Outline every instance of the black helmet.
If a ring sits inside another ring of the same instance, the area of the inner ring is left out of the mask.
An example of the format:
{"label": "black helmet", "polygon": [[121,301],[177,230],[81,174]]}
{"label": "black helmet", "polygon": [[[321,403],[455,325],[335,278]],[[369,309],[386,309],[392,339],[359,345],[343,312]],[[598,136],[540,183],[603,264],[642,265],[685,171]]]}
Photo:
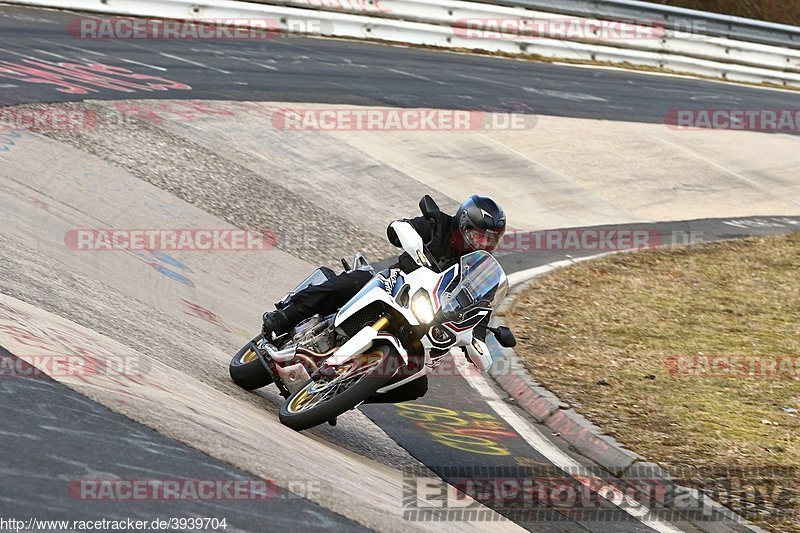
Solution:
{"label": "black helmet", "polygon": [[490,252],[496,249],[505,232],[506,226],[506,216],[502,208],[493,199],[483,196],[473,195],[460,206],[454,217],[455,224],[451,236],[451,245],[462,253],[480,250],[485,250]]}

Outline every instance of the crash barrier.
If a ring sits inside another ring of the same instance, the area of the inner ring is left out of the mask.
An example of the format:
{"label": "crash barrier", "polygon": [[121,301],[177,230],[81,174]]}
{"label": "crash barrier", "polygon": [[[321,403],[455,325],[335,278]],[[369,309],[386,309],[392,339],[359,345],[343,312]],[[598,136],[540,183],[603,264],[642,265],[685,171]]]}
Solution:
{"label": "crash barrier", "polygon": [[660,4],[635,0],[483,0],[482,3],[544,11],[582,17],[591,17],[620,20],[660,20],[669,30],[688,31],[694,29],[695,33],[757,43],[800,49],[800,27],[683,8]]}
{"label": "crash barrier", "polygon": [[[662,18],[623,21],[581,17],[568,14],[539,11],[521,6],[529,0],[514,0],[502,4],[444,0],[434,3],[423,0],[270,0],[257,3],[228,0],[210,0],[200,3],[190,0],[4,0],[8,3],[45,6],[118,15],[188,20],[217,21],[248,27],[267,28],[273,32],[294,33],[372,40],[561,60],[584,61],[637,66],[750,83],[765,83],[800,89],[800,49],[733,38],[734,25],[725,37],[702,33],[701,19],[688,19],[681,30],[675,16],[667,26]],[[800,28],[785,26],[786,39],[795,42]],[[530,0],[538,5],[546,5],[546,0]],[[754,28],[759,26],[758,21],[750,21]],[[708,21],[719,17],[708,14]],[[94,38],[79,33],[77,37]]]}

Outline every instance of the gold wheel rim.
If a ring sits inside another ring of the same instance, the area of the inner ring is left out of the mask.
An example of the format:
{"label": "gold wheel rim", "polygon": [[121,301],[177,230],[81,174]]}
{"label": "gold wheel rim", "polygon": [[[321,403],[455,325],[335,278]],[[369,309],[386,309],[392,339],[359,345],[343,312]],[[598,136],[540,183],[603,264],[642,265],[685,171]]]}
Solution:
{"label": "gold wheel rim", "polygon": [[314,397],[307,394],[308,387],[306,387],[300,391],[300,392],[292,401],[290,405],[290,411],[297,412],[303,408],[306,403]]}
{"label": "gold wheel rim", "polygon": [[[290,412],[297,413],[303,410],[306,405],[315,399],[317,395],[325,392],[324,389],[318,392],[309,394],[309,388],[314,386],[316,382],[310,382],[300,390],[294,398],[289,402],[288,409]],[[383,358],[383,352],[379,351],[367,352],[359,355],[353,362],[365,360],[367,365],[371,364],[376,357],[378,362]],[[338,368],[336,372],[337,376],[341,376],[345,371],[352,367],[352,364]],[[369,371],[373,369],[371,367]],[[325,399],[322,403],[328,399]]]}
{"label": "gold wheel rim", "polygon": [[258,359],[258,357],[255,351],[251,348],[240,358],[241,362],[245,364],[252,362]]}

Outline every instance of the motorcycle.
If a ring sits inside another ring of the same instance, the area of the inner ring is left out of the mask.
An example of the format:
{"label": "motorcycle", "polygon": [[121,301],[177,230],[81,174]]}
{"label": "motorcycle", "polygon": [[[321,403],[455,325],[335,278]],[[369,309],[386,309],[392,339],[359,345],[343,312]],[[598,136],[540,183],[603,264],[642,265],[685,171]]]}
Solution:
{"label": "motorcycle", "polygon": [[[229,368],[232,380],[245,390],[254,390],[274,383],[285,400],[279,412],[280,422],[299,432],[327,422],[334,426],[337,416],[356,407],[374,395],[381,395],[430,374],[453,347],[461,347],[468,359],[482,372],[487,372],[493,361],[486,342],[473,337],[473,331],[501,301],[508,292],[508,279],[501,266],[489,252],[479,250],[462,256],[458,263],[441,272],[419,235],[409,223],[398,221],[392,225],[403,248],[419,267],[409,274],[393,267],[377,273],[360,252],[355,255],[352,270],[368,270],[374,277],[337,312],[327,317],[316,315],[300,323],[291,331],[273,340],[258,336],[246,345],[232,358]],[[331,269],[320,267],[275,305],[280,308],[288,304],[294,294],[309,286],[322,283],[334,275]],[[488,327],[501,346],[512,347],[517,343],[508,327]],[[422,213],[429,216],[439,208],[428,195],[419,202]],[[342,259],[346,271],[351,267]]]}

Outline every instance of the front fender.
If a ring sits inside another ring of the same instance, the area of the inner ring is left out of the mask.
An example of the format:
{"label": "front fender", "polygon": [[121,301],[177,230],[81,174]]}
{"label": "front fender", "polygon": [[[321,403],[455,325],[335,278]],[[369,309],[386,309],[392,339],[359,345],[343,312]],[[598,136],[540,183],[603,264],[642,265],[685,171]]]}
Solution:
{"label": "front fender", "polygon": [[337,367],[347,362],[354,357],[363,353],[377,341],[387,342],[393,346],[403,360],[403,364],[408,364],[408,355],[399,340],[395,336],[388,333],[379,331],[370,326],[366,326],[360,331],[352,337],[329,357],[322,363],[327,366]]}
{"label": "front fender", "polygon": [[470,360],[481,373],[485,373],[488,372],[493,363],[493,359],[486,343],[476,338],[473,338],[472,342],[465,347]]}

